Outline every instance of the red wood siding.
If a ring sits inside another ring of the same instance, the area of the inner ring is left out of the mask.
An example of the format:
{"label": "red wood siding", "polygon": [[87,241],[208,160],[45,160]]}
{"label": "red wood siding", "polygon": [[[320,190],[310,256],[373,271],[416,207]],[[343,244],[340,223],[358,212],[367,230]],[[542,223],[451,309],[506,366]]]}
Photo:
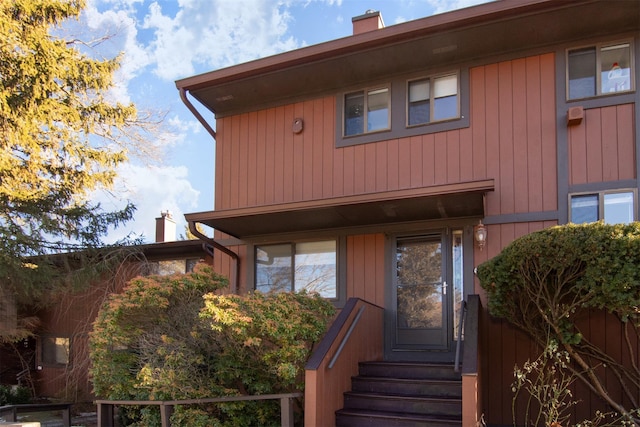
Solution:
{"label": "red wood siding", "polygon": [[[229,117],[218,120],[216,194],[216,209],[221,210],[386,191],[489,178],[496,179],[496,191],[488,196],[488,215],[557,210],[554,78],[554,55],[547,54],[470,69],[470,128],[335,149],[335,98],[331,96]],[[303,118],[304,130],[297,135],[292,132],[293,118]]]}
{"label": "red wood siding", "polygon": [[[58,295],[58,299],[52,303],[50,307],[37,313],[42,326],[38,332],[38,336],[65,337],[70,338],[70,366],[46,365],[41,364],[40,358],[33,362],[41,365],[42,369],[32,373],[36,382],[36,390],[40,396],[59,397],[68,400],[84,401],[92,399],[92,386],[88,377],[89,361],[89,335],[93,328],[93,323],[104,303],[111,294],[121,292],[129,280],[143,273],[146,268],[146,264],[136,257],[134,261],[125,261],[109,272],[108,276],[99,282],[91,284],[88,288],[80,292]],[[208,256],[202,254],[208,264],[213,261]]]}
{"label": "red wood siding", "polygon": [[634,104],[625,104],[614,106],[585,110],[584,119],[579,125],[570,126],[568,131],[569,153],[569,170],[570,184],[582,184],[632,179],[636,178],[635,161],[634,118]]}
{"label": "red wood siding", "polygon": [[[398,190],[474,180],[494,179],[496,189],[486,196],[486,216],[558,211],[556,73],[555,54],[549,53],[474,67],[469,70],[469,128],[339,148],[335,148],[336,102],[334,95],[221,119],[217,123],[216,210],[223,210]],[[567,129],[570,185],[632,179],[636,177],[635,162],[634,105],[621,105],[587,110],[583,122]],[[511,424],[511,412],[513,367],[538,356],[538,351],[524,335],[507,324],[491,318],[484,310],[482,395],[491,397],[485,400],[485,419],[492,424]],[[387,247],[383,233],[347,236],[346,297],[357,297],[381,306],[385,306],[385,259]],[[555,221],[489,225],[487,246],[482,252],[475,248],[474,263],[479,264],[495,256],[517,237],[555,225]],[[622,332],[613,319],[596,317],[587,320],[585,330],[598,335],[613,353],[620,352]],[[216,256],[216,267],[224,274],[230,271],[229,259]],[[291,127],[295,117],[304,120],[304,131],[295,135]],[[575,413],[576,422],[587,417],[587,408]],[[602,407],[595,399],[588,397],[591,411]],[[483,296],[483,306],[487,307],[486,298],[476,282],[476,292]],[[246,259],[245,249],[237,246],[241,259]],[[240,280],[243,289],[250,288],[243,275]],[[584,397],[584,387],[575,385]],[[244,266],[242,275],[253,266]],[[634,341],[637,351],[640,344]]]}
{"label": "red wood siding", "polygon": [[[89,357],[88,337],[91,331],[93,322],[103,304],[111,293],[121,292],[127,281],[141,272],[142,263],[124,263],[115,271],[113,276],[92,286],[80,293],[63,295],[55,305],[39,314],[43,327],[39,335],[70,338],[70,363],[68,367],[61,366],[41,365],[42,369],[34,373],[36,380],[36,388],[40,396],[57,397],[65,399],[91,399],[92,387],[88,379]],[[38,357],[37,363],[42,363]]]}
{"label": "red wood siding", "polygon": [[385,238],[383,234],[370,234],[364,235],[349,236],[347,239],[347,297],[357,297],[381,307],[385,306],[384,296],[385,284],[385,270],[384,266],[385,254]]}
{"label": "red wood siding", "polygon": [[[335,425],[335,411],[342,408],[344,404],[343,393],[351,389],[351,377],[358,374],[358,363],[362,361],[382,360],[384,311],[380,308],[369,304],[359,300],[342,327],[331,342],[325,357],[316,369],[307,370],[305,374],[305,426],[329,427]],[[351,326],[355,326],[345,343],[344,347],[340,348],[342,342]],[[329,368],[330,362],[338,354],[334,367]],[[356,321],[358,314],[362,308],[362,316]],[[330,331],[325,338],[332,337]]]}
{"label": "red wood siding", "polygon": [[471,69],[470,73],[471,99],[470,111],[472,148],[473,160],[473,179],[494,178],[496,183],[496,191],[487,195],[487,215],[548,211],[557,209],[557,163],[556,158],[555,69],[554,55],[548,54],[487,65]]}

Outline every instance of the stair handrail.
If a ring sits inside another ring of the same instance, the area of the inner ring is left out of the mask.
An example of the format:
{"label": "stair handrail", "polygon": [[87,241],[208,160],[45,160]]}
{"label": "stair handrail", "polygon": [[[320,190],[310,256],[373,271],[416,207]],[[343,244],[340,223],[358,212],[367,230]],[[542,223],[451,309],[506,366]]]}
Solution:
{"label": "stair handrail", "polygon": [[362,305],[359,309],[357,313],[347,331],[343,337],[340,343],[338,348],[329,363],[328,366],[329,369],[332,369],[341,353],[345,345],[349,339],[355,327],[359,321],[366,306]]}
{"label": "stair handrail", "polygon": [[[359,363],[365,361],[382,360],[384,352],[384,308],[356,297],[348,299],[322,339],[315,348],[305,367],[305,425],[314,426],[335,425],[335,411],[344,406],[343,393],[350,389],[352,376],[357,374]],[[328,369],[330,363],[333,369]]]}
{"label": "stair handrail", "polygon": [[[362,315],[364,305],[358,308],[359,302],[368,306],[379,307],[375,305],[355,297],[348,299],[346,303],[336,318],[332,323],[327,332],[323,338],[314,350],[305,367],[305,370],[316,370],[324,358],[328,356],[330,350],[340,334],[340,331],[344,329],[353,313],[358,309],[351,322],[345,335],[341,341],[340,345],[336,352],[338,354],[346,344],[350,335],[355,327],[356,319]],[[331,360],[334,364],[337,359],[334,354]]]}
{"label": "stair handrail", "polygon": [[463,394],[463,414],[462,425],[467,426],[485,425],[482,421],[484,404],[484,399],[482,393],[482,385],[483,381],[480,360],[482,340],[480,336],[482,329],[481,322],[483,321],[481,300],[478,294],[467,295],[466,303],[467,313],[464,328],[464,349],[462,357],[462,367],[461,371]]}
{"label": "stair handrail", "polygon": [[462,358],[462,374],[478,374],[478,360],[480,340],[479,334],[480,330],[479,326],[480,320],[481,303],[479,295],[474,294],[467,297],[466,306],[467,311],[466,316],[466,321],[464,327],[465,346]]}
{"label": "stair handrail", "polygon": [[462,300],[460,307],[461,313],[460,320],[458,326],[457,340],[456,347],[454,367],[454,372],[460,372],[460,356],[462,343],[463,341],[464,325],[466,318],[467,308],[467,304],[465,300]]}

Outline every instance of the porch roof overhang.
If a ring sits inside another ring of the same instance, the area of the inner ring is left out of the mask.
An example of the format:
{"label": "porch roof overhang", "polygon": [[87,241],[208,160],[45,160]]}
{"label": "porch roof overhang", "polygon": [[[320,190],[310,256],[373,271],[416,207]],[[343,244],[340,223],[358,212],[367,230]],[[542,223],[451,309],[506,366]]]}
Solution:
{"label": "porch roof overhang", "polygon": [[501,0],[436,15],[271,56],[179,80],[175,84],[182,94],[187,92],[219,117],[268,107],[344,89],[379,79],[385,79],[399,72],[404,73],[476,61],[489,56],[501,55],[599,36],[639,30],[640,26],[640,1],[617,1],[614,7],[610,0],[559,1],[555,0]]}
{"label": "porch roof overhang", "polygon": [[460,218],[480,218],[484,216],[484,193],[494,190],[494,179],[483,180],[385,192],[371,193],[327,199],[296,202],[283,204],[195,213],[185,215],[187,221],[201,223],[220,231],[243,240],[268,235],[342,229],[370,226],[383,226],[387,224],[430,220]]}

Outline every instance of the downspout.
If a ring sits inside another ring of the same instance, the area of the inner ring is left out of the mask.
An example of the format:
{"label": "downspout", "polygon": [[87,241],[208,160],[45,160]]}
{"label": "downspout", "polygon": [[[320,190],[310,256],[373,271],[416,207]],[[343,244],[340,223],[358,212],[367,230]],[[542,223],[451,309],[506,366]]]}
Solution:
{"label": "downspout", "polygon": [[230,282],[230,289],[232,293],[237,293],[238,287],[238,282],[240,269],[240,265],[239,256],[234,252],[217,242],[213,239],[200,232],[197,228],[197,221],[188,221],[189,229],[192,234],[200,239],[200,240],[224,253],[233,259],[235,266],[234,276]]}
{"label": "downspout", "polygon": [[[237,254],[226,247],[220,244],[213,239],[205,235],[198,230],[195,221],[188,221],[189,229],[191,233],[202,241],[229,256],[233,259],[235,266],[235,275],[230,282],[230,289],[232,293],[237,293],[240,268],[239,256]],[[216,141],[216,132],[194,106],[187,97],[187,92],[183,87],[179,88],[180,97],[183,102],[191,112],[213,138]]]}
{"label": "downspout", "polygon": [[187,99],[187,92],[183,87],[179,88],[180,97],[183,102],[191,112],[203,126],[216,141],[216,132],[208,123],[191,102]]}

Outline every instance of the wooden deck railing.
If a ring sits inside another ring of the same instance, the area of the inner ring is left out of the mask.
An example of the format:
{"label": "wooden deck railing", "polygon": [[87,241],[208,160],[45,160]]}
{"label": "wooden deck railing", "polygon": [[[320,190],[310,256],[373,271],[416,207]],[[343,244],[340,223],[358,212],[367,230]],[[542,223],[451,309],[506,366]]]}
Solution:
{"label": "wooden deck railing", "polygon": [[357,298],[350,298],[312,355],[306,366],[305,383],[305,426],[331,426],[335,424],[335,411],[343,406],[343,393],[351,388],[351,377],[357,374],[359,361],[381,360],[383,356],[384,309],[380,307]]}
{"label": "wooden deck railing", "polygon": [[479,357],[481,353],[480,342],[481,303],[478,295],[468,295],[466,303],[466,317],[464,325],[464,350],[462,358],[462,381],[463,393],[462,397],[463,411],[463,426],[477,426],[482,416],[482,397],[480,393],[481,385],[481,378],[479,366]]}
{"label": "wooden deck railing", "polygon": [[296,398],[302,397],[302,393],[289,393],[287,394],[253,395],[251,396],[234,396],[214,398],[184,400],[162,401],[106,400],[96,400],[98,421],[98,427],[115,427],[114,414],[116,406],[159,406],[161,417],[161,423],[162,427],[171,427],[170,418],[175,406],[184,405],[194,405],[208,403],[216,403],[246,401],[269,400],[280,400],[281,412],[281,427],[294,427],[294,421],[292,400]]}
{"label": "wooden deck railing", "polygon": [[71,423],[71,403],[48,403],[46,404],[26,404],[8,405],[0,407],[0,417],[9,422],[16,422],[18,413],[19,414],[38,412],[46,412],[61,411],[62,415],[62,420],[64,427],[70,427]]}

